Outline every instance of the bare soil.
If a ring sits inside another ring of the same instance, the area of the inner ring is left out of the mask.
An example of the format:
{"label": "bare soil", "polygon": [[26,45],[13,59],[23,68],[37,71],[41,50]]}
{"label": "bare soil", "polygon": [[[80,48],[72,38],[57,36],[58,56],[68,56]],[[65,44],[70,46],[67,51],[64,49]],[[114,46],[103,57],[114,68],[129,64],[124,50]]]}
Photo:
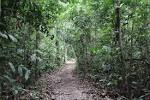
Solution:
{"label": "bare soil", "polygon": [[45,100],[103,100],[99,98],[95,95],[94,89],[91,88],[89,84],[85,84],[85,82],[83,82],[78,78],[76,74],[74,74],[75,68],[75,62],[73,59],[72,61],[68,61],[60,70],[51,74],[45,74],[45,75],[41,77],[39,85],[40,85],[41,89],[41,93],[44,95],[42,100],[44,99]]}

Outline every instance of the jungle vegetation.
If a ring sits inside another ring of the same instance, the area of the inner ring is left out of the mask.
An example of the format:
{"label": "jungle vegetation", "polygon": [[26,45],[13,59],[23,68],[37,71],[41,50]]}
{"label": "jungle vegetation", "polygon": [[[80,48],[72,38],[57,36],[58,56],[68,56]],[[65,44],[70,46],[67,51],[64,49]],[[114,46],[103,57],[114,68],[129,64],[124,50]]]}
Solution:
{"label": "jungle vegetation", "polygon": [[[67,59],[75,58],[77,62],[77,67],[76,69],[78,73],[91,81],[95,82],[95,87],[105,88],[109,91],[115,92],[124,97],[132,100],[132,98],[137,98],[141,100],[150,93],[150,0],[1,0],[0,3],[0,71],[0,100],[14,98],[20,94],[20,92],[25,90],[29,85],[34,84],[35,80],[39,78],[42,73],[56,69],[63,65]],[[115,98],[116,95],[112,97]]]}

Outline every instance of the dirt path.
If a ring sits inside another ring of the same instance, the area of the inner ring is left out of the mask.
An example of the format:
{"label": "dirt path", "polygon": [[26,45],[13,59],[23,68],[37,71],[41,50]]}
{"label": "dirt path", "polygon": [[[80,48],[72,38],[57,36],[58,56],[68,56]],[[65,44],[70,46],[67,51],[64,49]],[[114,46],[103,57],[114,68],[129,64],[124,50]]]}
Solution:
{"label": "dirt path", "polygon": [[43,80],[40,81],[44,84],[46,84],[46,86],[43,86],[42,91],[42,92],[46,93],[45,98],[50,98],[45,100],[99,100],[101,99],[97,99],[95,94],[91,91],[93,91],[90,87],[90,86],[80,81],[73,72],[74,72],[75,68],[75,61],[68,61],[62,69],[61,68],[58,72],[51,74],[53,75],[47,75],[43,77],[47,77]]}
{"label": "dirt path", "polygon": [[53,99],[58,100],[94,100],[93,96],[95,95],[92,94],[88,94],[87,92],[91,90],[91,89],[88,88],[90,87],[85,87],[79,80],[78,78],[74,76],[73,72],[75,68],[75,62],[73,61],[68,61],[65,66],[65,67],[60,70],[60,71],[55,74],[56,82],[55,86],[54,87],[53,94],[54,92],[53,97]]}

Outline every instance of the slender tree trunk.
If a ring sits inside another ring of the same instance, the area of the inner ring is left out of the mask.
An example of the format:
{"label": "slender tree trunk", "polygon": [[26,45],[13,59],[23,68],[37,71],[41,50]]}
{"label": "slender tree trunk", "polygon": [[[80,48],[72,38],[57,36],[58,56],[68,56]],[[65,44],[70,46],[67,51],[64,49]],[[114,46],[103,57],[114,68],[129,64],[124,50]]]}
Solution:
{"label": "slender tree trunk", "polygon": [[67,59],[67,49],[68,49],[66,44],[65,43],[64,50],[64,63],[66,63]]}
{"label": "slender tree trunk", "polygon": [[36,56],[36,60],[35,65],[36,69],[35,73],[35,77],[38,78],[41,74],[40,70],[38,70],[38,61],[37,57],[39,56],[37,51],[39,48],[40,34],[39,32],[36,32],[36,36],[35,45],[36,54],[35,52]]}
{"label": "slender tree trunk", "polygon": [[60,66],[60,55],[59,57],[60,53],[59,46],[59,41],[60,40],[56,39],[56,44],[55,42],[56,48],[56,62],[57,66]]}
{"label": "slender tree trunk", "polygon": [[116,44],[120,47],[121,57],[121,61],[123,58],[123,52],[122,51],[123,49],[122,36],[120,25],[120,5],[119,0],[117,0],[115,8],[115,17],[116,15],[115,20],[115,30],[116,40]]}
{"label": "slender tree trunk", "polygon": [[115,27],[116,41],[117,44],[120,49],[120,54],[121,66],[123,67],[124,71],[123,75],[125,76],[126,74],[126,63],[124,57],[124,51],[123,40],[123,36],[121,30],[121,26],[120,19],[121,21],[120,14],[120,0],[116,0],[115,13],[116,18],[115,19]]}
{"label": "slender tree trunk", "polygon": [[[38,43],[39,38],[39,34],[40,33],[36,32],[36,38],[35,45],[35,49],[38,50],[38,46],[39,42]],[[36,66],[37,67],[38,66],[38,62],[36,58]],[[36,57],[37,57],[38,54],[36,50]]]}
{"label": "slender tree trunk", "polygon": [[[24,32],[23,33],[23,46],[24,52],[23,57],[23,61],[25,65],[27,64],[26,59],[26,40],[27,29],[25,28],[26,31]],[[26,27],[26,25],[23,26]]]}

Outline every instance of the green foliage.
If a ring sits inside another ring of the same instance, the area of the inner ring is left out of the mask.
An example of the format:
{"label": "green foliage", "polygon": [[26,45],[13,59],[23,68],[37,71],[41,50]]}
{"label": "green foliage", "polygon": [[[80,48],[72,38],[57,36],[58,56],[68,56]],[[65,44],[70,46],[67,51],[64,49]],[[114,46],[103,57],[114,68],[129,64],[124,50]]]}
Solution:
{"label": "green foliage", "polygon": [[23,83],[27,81],[28,81],[28,80],[30,76],[30,70],[23,66],[24,65],[19,65],[18,67],[14,66],[10,61],[8,64],[10,68],[9,68],[1,78],[1,80],[3,83],[4,87],[6,87],[6,88],[2,90],[6,92],[4,93],[9,93],[9,91],[12,91],[13,95],[16,95],[20,92],[18,91],[22,91],[24,86],[24,85]]}
{"label": "green foliage", "polygon": [[[1,82],[0,90],[1,96],[13,95],[17,94],[30,83],[35,81],[32,79],[37,79],[41,73],[48,70],[52,70],[63,64],[67,58],[68,53],[68,60],[76,55],[77,63],[77,70],[86,76],[89,76],[96,83],[101,84],[101,79],[107,89],[119,89],[121,94],[131,99],[135,97],[142,97],[146,95],[146,91],[150,90],[149,79],[150,71],[149,67],[150,63],[149,46],[150,28],[150,7],[149,9],[150,4],[148,0],[122,0],[118,3],[112,0],[3,0],[1,3],[0,35],[0,84]],[[117,8],[120,12],[118,19],[117,15]],[[118,29],[117,22],[119,18],[119,27]],[[70,52],[66,50],[71,49]],[[119,29],[119,35],[117,34]]]}
{"label": "green foliage", "polygon": [[[58,67],[56,62],[56,58],[60,55],[56,55],[56,53],[63,54],[58,58],[60,58],[57,62],[61,65],[64,61],[63,52],[62,48],[66,47],[65,46],[61,47],[61,46],[65,42],[61,41],[58,42],[64,42],[60,45],[56,45],[56,38],[58,38],[58,35],[54,35],[57,33],[53,31],[53,29],[56,21],[60,12],[61,12],[62,8],[58,0],[39,0],[41,1],[35,0],[4,0],[2,1],[1,2],[1,6],[0,33],[0,67],[0,99],[15,99],[12,97],[19,95],[20,91],[21,91],[30,84],[34,83],[36,78],[37,79],[40,75],[41,73],[48,70],[52,70]],[[56,48],[60,49],[59,52]]]}

